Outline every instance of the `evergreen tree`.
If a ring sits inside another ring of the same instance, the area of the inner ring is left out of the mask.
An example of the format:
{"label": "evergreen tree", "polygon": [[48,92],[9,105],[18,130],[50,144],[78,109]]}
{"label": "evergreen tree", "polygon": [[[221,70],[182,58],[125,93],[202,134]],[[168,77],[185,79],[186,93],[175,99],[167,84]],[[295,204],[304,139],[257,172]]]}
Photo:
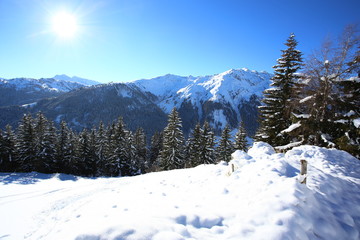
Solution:
{"label": "evergreen tree", "polygon": [[69,162],[69,168],[68,168],[66,173],[71,174],[77,175],[81,175],[80,172],[80,159],[79,161],[80,152],[79,154],[80,144],[79,135],[69,129],[69,146],[68,150]]}
{"label": "evergreen tree", "polygon": [[77,173],[77,175],[88,176],[97,176],[98,170],[97,160],[96,145],[96,130],[92,129],[90,133],[90,135],[86,128],[80,134],[78,140],[77,155],[77,159],[76,168],[78,169],[74,169]]}
{"label": "evergreen tree", "polygon": [[112,154],[110,155],[108,160],[109,168],[113,176],[117,176],[119,175],[123,176],[127,176],[131,175],[131,168],[132,170],[130,155],[127,151],[128,149],[127,145],[128,135],[129,134],[125,127],[124,123],[122,118],[118,118],[117,122],[115,124],[114,128],[114,132],[111,138],[111,142]]}
{"label": "evergreen tree", "polygon": [[193,131],[192,132],[192,136],[189,138],[188,143],[187,158],[186,156],[187,161],[186,165],[190,167],[194,167],[203,163],[204,162],[202,158],[202,151],[201,151],[203,148],[202,144],[204,143],[202,140],[203,135],[203,131],[199,123],[197,123]]}
{"label": "evergreen tree", "polygon": [[56,141],[56,133],[55,128],[52,123],[48,121],[44,115],[40,112],[38,113],[35,121],[35,125],[34,129],[35,133],[35,149],[34,170],[40,172],[47,173],[51,173],[56,171],[55,167],[56,165],[55,159]]}
{"label": "evergreen tree", "polygon": [[36,167],[35,168],[36,154],[36,139],[33,121],[33,119],[30,114],[25,114],[19,124],[17,129],[16,150],[16,154],[19,164],[19,170],[27,172],[35,171]]}
{"label": "evergreen tree", "polygon": [[139,170],[140,175],[141,173],[145,173],[145,169],[147,157],[147,156],[146,136],[144,131],[142,128],[138,128],[135,133],[134,136],[135,160],[135,164],[140,171]]}
{"label": "evergreen tree", "polygon": [[159,158],[160,166],[164,170],[168,170],[182,168],[184,165],[184,136],[183,136],[181,120],[177,111],[175,107],[171,112],[168,117],[168,124],[164,130],[163,141],[163,148],[160,154],[160,160]]}
{"label": "evergreen tree", "polygon": [[229,162],[231,159],[231,155],[234,151],[234,147],[231,140],[230,129],[228,125],[226,125],[226,126],[222,132],[221,138],[219,142],[219,145],[217,149],[217,157],[218,161],[222,161]]}
{"label": "evergreen tree", "polygon": [[214,133],[210,126],[208,122],[204,121],[206,122],[203,125],[202,131],[201,142],[200,147],[201,145],[201,154],[202,164],[211,164],[215,163],[216,159],[215,154],[215,138]]}
{"label": "evergreen tree", "polygon": [[107,137],[106,131],[103,123],[101,122],[100,122],[98,130],[96,133],[96,141],[95,145],[96,153],[96,161],[97,171],[96,176],[103,176],[107,172],[106,167],[107,157],[108,159],[109,147],[108,142],[106,137]]}
{"label": "evergreen tree", "polygon": [[5,133],[0,133],[0,172],[13,172],[17,170],[19,166],[18,166],[15,155],[15,146],[16,142],[15,135],[10,125],[8,125],[7,124]]}
{"label": "evergreen tree", "polygon": [[288,128],[291,124],[291,114],[294,108],[293,104],[299,92],[300,85],[298,84],[300,76],[296,74],[302,66],[302,53],[296,49],[298,43],[295,39],[295,35],[292,33],[285,44],[288,48],[286,50],[282,50],[282,55],[277,61],[277,65],[273,66],[275,74],[272,80],[271,88],[264,91],[263,105],[259,107],[260,113],[260,128],[256,135],[256,141],[264,141],[274,146],[284,145],[290,142],[290,139],[283,135],[281,131]]}
{"label": "evergreen tree", "polygon": [[238,130],[235,136],[234,149],[237,150],[247,151],[248,145],[246,139],[246,132],[244,127],[244,123],[242,122],[240,122]]}
{"label": "evergreen tree", "polygon": [[67,122],[62,121],[60,124],[60,129],[57,138],[58,138],[56,148],[56,155],[57,167],[58,171],[63,173],[70,174],[73,166],[72,165],[72,155],[73,153],[71,148],[70,135],[70,131],[66,123]]}
{"label": "evergreen tree", "polygon": [[150,152],[149,160],[148,164],[148,168],[153,169],[154,166],[156,168],[157,163],[156,161],[159,156],[160,151],[161,153],[163,142],[163,137],[162,133],[156,131],[152,137],[151,139]]}

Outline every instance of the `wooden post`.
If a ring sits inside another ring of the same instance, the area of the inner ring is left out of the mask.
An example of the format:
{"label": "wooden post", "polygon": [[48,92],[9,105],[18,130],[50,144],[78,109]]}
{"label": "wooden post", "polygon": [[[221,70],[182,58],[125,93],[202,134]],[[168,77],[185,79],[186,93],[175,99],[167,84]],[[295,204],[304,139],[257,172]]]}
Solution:
{"label": "wooden post", "polygon": [[306,179],[307,175],[306,177],[307,171],[307,161],[305,160],[300,160],[301,166],[301,170],[300,174],[302,178],[301,179],[300,183],[302,184],[306,184]]}

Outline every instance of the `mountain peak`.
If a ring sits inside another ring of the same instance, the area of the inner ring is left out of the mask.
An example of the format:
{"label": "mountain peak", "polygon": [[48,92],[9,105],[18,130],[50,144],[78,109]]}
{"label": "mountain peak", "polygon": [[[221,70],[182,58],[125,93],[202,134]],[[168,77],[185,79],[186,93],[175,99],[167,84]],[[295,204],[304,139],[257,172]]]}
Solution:
{"label": "mountain peak", "polygon": [[76,76],[70,77],[68,75],[64,74],[58,74],[60,75],[55,75],[53,78],[57,80],[67,81],[79,83],[83,85],[88,86],[97,85],[101,83],[93,80],[86,79],[79,77]]}

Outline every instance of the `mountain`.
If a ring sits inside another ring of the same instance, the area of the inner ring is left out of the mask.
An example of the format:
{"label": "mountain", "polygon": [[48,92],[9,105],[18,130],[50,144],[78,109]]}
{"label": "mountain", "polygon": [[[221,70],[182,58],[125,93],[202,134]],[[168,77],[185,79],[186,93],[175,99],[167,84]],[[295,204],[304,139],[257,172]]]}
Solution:
{"label": "mountain", "polygon": [[58,80],[51,78],[43,78],[39,79],[27,78],[15,78],[13,79],[0,79],[0,106],[20,105],[33,103],[40,99],[54,97],[61,95],[62,93],[71,91],[85,86],[79,83],[66,81]]}
{"label": "mountain", "polygon": [[0,108],[0,124],[3,128],[7,124],[16,126],[24,113],[28,113],[35,114],[40,111],[56,123],[63,121],[67,122],[70,127],[80,132],[84,128],[91,128],[98,125],[101,121],[106,124],[110,124],[119,117],[123,117],[124,121],[131,130],[135,130],[138,127],[142,127],[148,131],[148,134],[152,134],[156,131],[161,131],[166,125],[167,116],[153,101],[154,96],[149,93],[145,93],[133,86],[131,87],[122,83],[116,84],[106,84],[77,89],[76,90],[64,93],[57,97],[53,98],[41,99],[34,104],[19,106],[13,106]]}
{"label": "mountain", "polygon": [[[203,165],[193,168],[151,173],[133,177],[103,178],[85,178],[61,174],[50,175],[37,173],[0,173],[0,211],[3,216],[0,220],[0,231],[3,239],[120,239],[124,240],[139,239],[204,239],[208,240],[253,239],[279,240],[284,239],[335,239],[358,240],[360,235],[360,161],[344,151],[308,146],[297,147],[284,154],[278,153],[266,143],[255,143],[247,153],[238,151],[233,154],[233,159],[228,166],[222,162],[216,165]],[[308,161],[307,184],[300,184],[300,159]],[[234,173],[229,171],[232,165],[236,166]]]}
{"label": "mountain", "polygon": [[237,127],[240,120],[244,121],[247,130],[249,134],[253,135],[257,127],[257,106],[259,105],[263,90],[269,87],[271,74],[263,72],[252,71],[244,68],[236,70],[232,69],[223,73],[211,76],[197,77],[182,77],[174,75],[167,75],[152,79],[134,81],[132,84],[142,89],[142,91],[151,93],[156,96],[155,102],[167,115],[173,107],[177,108],[182,118],[183,124],[186,130],[193,127],[199,120],[201,122],[208,121],[218,132],[228,124],[233,128]]}
{"label": "mountain", "polygon": [[79,83],[86,86],[90,86],[99,84],[101,83],[93,80],[92,80],[81,78],[76,76],[70,77],[64,74],[60,75],[55,75],[53,78],[53,79],[65,81],[70,82],[74,82]]}
{"label": "mountain", "polygon": [[131,131],[139,127],[144,128],[147,133],[151,134],[155,131],[162,130],[166,126],[167,115],[173,107],[177,107],[183,122],[184,135],[188,135],[197,122],[208,121],[218,134],[228,123],[233,130],[238,127],[239,121],[243,120],[249,135],[253,135],[257,127],[257,108],[262,97],[262,91],[269,87],[271,74],[264,72],[251,71],[247,69],[233,69],[223,73],[209,76],[195,77],[191,76],[187,77],[172,75],[167,75],[151,79],[144,79],[126,83],[119,83],[105,84],[76,89],[70,92],[66,92],[55,98],[41,100],[34,104],[27,107],[10,107],[0,109],[0,114],[6,114],[10,116],[6,120],[0,119],[0,127],[7,123],[14,125],[18,122],[24,112],[35,113],[40,110],[49,118],[59,123],[62,119],[74,128],[80,130],[85,127],[90,128],[102,121],[107,124],[111,123],[121,115]]}

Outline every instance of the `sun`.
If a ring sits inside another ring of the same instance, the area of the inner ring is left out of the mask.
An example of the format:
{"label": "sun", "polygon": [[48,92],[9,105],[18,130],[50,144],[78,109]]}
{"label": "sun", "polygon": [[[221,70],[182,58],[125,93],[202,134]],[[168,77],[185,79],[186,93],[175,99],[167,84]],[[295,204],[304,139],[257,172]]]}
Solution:
{"label": "sun", "polygon": [[67,12],[59,12],[53,16],[52,21],[52,29],[55,34],[62,38],[73,38],[76,33],[78,29],[78,25],[77,20],[75,16]]}

